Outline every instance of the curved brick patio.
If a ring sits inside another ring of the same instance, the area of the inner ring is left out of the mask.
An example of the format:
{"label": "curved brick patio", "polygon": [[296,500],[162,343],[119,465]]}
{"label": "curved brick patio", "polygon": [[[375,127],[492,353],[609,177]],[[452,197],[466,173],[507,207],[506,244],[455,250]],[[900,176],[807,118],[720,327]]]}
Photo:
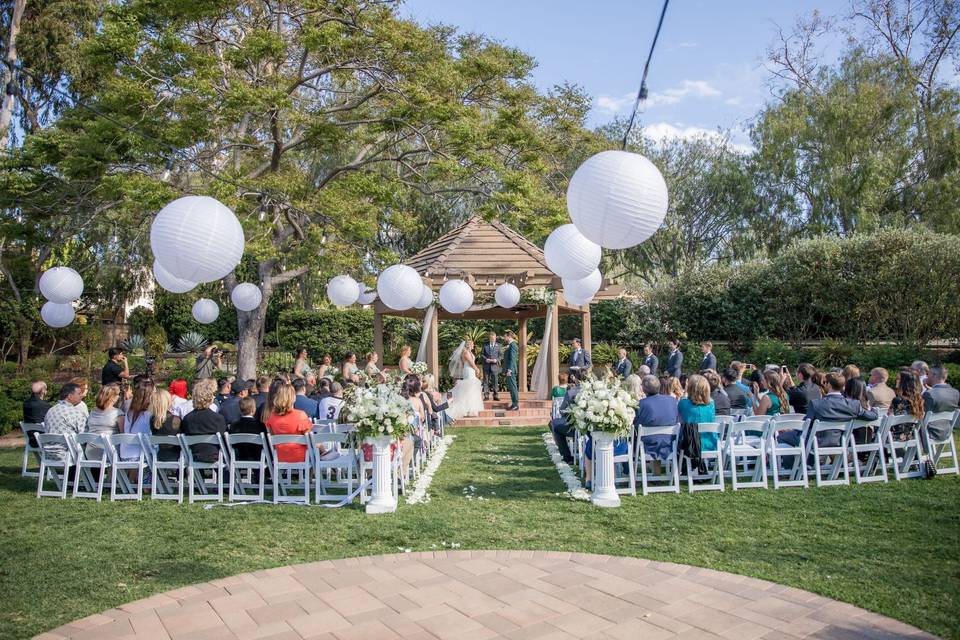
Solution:
{"label": "curved brick patio", "polygon": [[681,565],[599,555],[522,551],[466,551],[402,554],[319,562],[255,572],[174,590],[94,615],[38,636],[44,640],[122,638],[141,640],[234,639],[313,640],[386,639],[429,640],[506,638],[513,639],[726,639],[730,640],[818,638],[889,640],[895,638],[934,638],[911,626],[814,594],[747,577]]}

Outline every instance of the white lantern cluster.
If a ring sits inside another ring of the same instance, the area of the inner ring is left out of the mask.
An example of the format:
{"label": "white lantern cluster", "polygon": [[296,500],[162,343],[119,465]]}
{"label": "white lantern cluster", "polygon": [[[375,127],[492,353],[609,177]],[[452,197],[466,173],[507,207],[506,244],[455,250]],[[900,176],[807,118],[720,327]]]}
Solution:
{"label": "white lantern cluster", "polygon": [[84,286],[82,277],[73,269],[69,267],[58,266],[47,270],[40,276],[39,285],[41,293],[48,301],[41,307],[41,319],[49,326],[53,328],[60,328],[65,327],[72,323],[75,317],[75,313],[72,303],[79,299],[83,292]]}
{"label": "white lantern cluster", "polygon": [[362,305],[367,305],[372,304],[376,300],[377,296],[376,292],[371,289],[366,285],[361,285],[362,291],[359,296],[357,302]]}
{"label": "white lantern cluster", "polygon": [[408,265],[396,264],[389,267],[380,274],[377,280],[377,295],[384,305],[394,310],[403,311],[413,308],[421,300],[423,293],[423,282],[417,271]]}
{"label": "white lantern cluster", "polygon": [[328,282],[327,289],[327,293],[328,297],[333,304],[339,306],[349,306],[357,302],[360,295],[360,285],[351,277],[347,275],[340,275],[333,278]]}
{"label": "white lantern cluster", "polygon": [[574,224],[566,224],[555,229],[547,238],[544,248],[544,255],[548,267],[554,273],[562,278],[577,279],[586,277],[599,266],[602,251],[600,246],[585,237]]}
{"label": "white lantern cluster", "polygon": [[421,296],[417,303],[413,306],[418,309],[425,309],[431,305],[434,301],[432,289],[424,284]]}
{"label": "white lantern cluster", "polygon": [[192,315],[195,320],[202,324],[209,324],[215,321],[219,315],[219,308],[216,302],[207,298],[200,298],[194,304],[192,308]]}
{"label": "white lantern cluster", "polygon": [[564,296],[569,303],[579,306],[585,305],[589,303],[599,290],[602,285],[603,277],[599,270],[594,270],[591,274],[584,278],[580,279],[562,279]]}
{"label": "white lantern cluster", "polygon": [[450,313],[457,314],[464,313],[472,306],[474,298],[474,292],[468,283],[462,280],[449,280],[440,288],[439,295],[440,304],[443,308]]}
{"label": "white lantern cluster", "polygon": [[158,213],[151,226],[151,247],[156,260],[173,278],[192,283],[211,282],[222,279],[234,269],[242,258],[245,242],[242,226],[233,212],[216,199],[206,196],[185,196],[168,204]]}
{"label": "white lantern cluster", "polygon": [[663,176],[652,162],[639,154],[612,150],[599,153],[586,160],[576,171],[570,181],[567,192],[567,207],[572,222],[587,239],[607,249],[624,249],[640,244],[653,235],[662,223],[668,207],[668,192]]}
{"label": "white lantern cluster", "polygon": [[519,303],[521,295],[520,291],[513,283],[504,283],[497,287],[495,294],[495,301],[499,307],[510,309]]}
{"label": "white lantern cluster", "polygon": [[57,303],[49,301],[42,306],[40,311],[41,317],[45,324],[53,328],[62,328],[67,326],[72,323],[75,318],[75,312],[71,303]]}
{"label": "white lantern cluster", "polygon": [[231,293],[231,300],[236,308],[240,311],[248,312],[257,309],[260,305],[262,301],[262,293],[259,287],[251,283],[242,283],[235,286]]}

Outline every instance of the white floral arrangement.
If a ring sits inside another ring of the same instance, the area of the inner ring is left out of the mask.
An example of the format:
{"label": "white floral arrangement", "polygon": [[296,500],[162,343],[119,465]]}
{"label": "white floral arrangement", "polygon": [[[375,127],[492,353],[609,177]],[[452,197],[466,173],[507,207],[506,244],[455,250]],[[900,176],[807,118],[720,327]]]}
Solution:
{"label": "white floral arrangement", "polygon": [[394,385],[380,384],[369,388],[357,388],[348,406],[349,416],[357,428],[357,435],[361,438],[388,436],[398,439],[404,438],[409,431],[413,410],[409,400],[403,397]]}
{"label": "white floral arrangement", "polygon": [[582,431],[601,431],[609,433],[615,437],[625,437],[632,428],[635,413],[634,409],[638,404],[637,400],[622,387],[619,379],[597,379],[591,376],[582,382],[576,399],[567,410],[568,417],[576,427]]}
{"label": "white floral arrangement", "polygon": [[412,363],[410,367],[412,373],[419,375],[423,375],[427,373],[428,369],[428,366],[426,362],[417,361]]}

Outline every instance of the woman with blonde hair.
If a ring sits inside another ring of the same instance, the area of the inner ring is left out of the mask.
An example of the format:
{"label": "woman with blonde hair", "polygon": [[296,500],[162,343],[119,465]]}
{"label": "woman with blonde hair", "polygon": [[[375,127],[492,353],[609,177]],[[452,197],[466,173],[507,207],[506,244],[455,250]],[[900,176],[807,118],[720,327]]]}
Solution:
{"label": "woman with blonde hair", "polygon": [[[116,406],[121,391],[117,384],[107,384],[101,388],[96,398],[95,408],[89,414],[87,420],[87,432],[107,436],[124,432],[124,416]],[[103,448],[91,444],[86,446],[86,454],[88,458],[97,459],[102,456]]]}
{"label": "woman with blonde hair", "polygon": [[[294,387],[290,384],[285,383],[278,386],[271,396],[269,412],[264,423],[268,431],[274,435],[304,435],[312,430],[312,422],[305,412],[294,408],[296,397]],[[307,446],[300,444],[283,444],[276,447],[278,460],[282,462],[304,462],[307,452]],[[326,453],[325,449],[321,448],[321,454]]]}
{"label": "woman with blonde hair", "polygon": [[[181,419],[172,413],[173,404],[173,395],[165,389],[157,387],[150,400],[149,411],[151,415],[150,427],[152,435],[163,436],[175,436],[179,434],[180,430]],[[180,456],[180,448],[175,445],[159,445],[157,457],[159,461],[177,461]]]}
{"label": "woman with blonde hair", "polygon": [[631,374],[623,381],[623,387],[634,399],[639,400],[645,397],[642,387],[642,379],[636,374]]}
{"label": "woman with blonde hair", "polygon": [[[711,397],[710,386],[706,378],[695,373],[687,379],[686,390],[687,397],[680,400],[677,407],[682,423],[691,423],[696,424],[716,422],[715,406]],[[716,450],[718,446],[717,433],[705,433],[700,435],[701,450],[710,451]]]}
{"label": "woman with blonde hair", "polygon": [[[192,393],[192,401],[193,409],[182,418],[180,430],[184,435],[209,435],[225,432],[227,428],[226,421],[222,415],[211,409],[217,389],[214,379],[205,378],[195,382]],[[203,462],[216,462],[220,454],[219,447],[213,444],[197,444],[192,446],[192,451],[195,458]]]}
{"label": "woman with blonde hair", "polygon": [[661,394],[670,395],[679,401],[684,397],[684,388],[679,379],[672,376],[666,376],[661,378]]}
{"label": "woman with blonde hair", "polygon": [[364,372],[373,383],[385,383],[387,379],[377,365],[379,357],[377,352],[368,352],[365,356],[366,363],[364,368]]}
{"label": "woman with blonde hair", "polygon": [[406,375],[412,373],[412,360],[410,356],[412,351],[410,345],[404,345],[400,348],[398,368]]}

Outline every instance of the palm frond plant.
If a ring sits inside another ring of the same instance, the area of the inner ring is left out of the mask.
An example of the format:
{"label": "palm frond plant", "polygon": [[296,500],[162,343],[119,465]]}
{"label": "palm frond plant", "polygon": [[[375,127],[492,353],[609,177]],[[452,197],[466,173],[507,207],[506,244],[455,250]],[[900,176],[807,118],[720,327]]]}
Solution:
{"label": "palm frond plant", "polygon": [[143,335],[138,334],[134,334],[129,336],[121,343],[121,347],[128,353],[132,355],[143,355],[147,346],[147,342]]}

